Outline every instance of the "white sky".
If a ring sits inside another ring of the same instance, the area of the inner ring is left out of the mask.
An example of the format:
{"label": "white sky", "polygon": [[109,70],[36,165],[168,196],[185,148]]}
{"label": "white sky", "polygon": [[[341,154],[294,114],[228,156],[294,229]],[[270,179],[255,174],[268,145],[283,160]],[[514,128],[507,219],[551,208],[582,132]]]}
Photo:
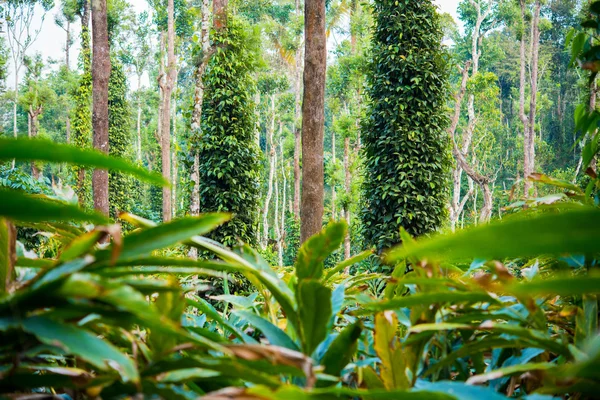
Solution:
{"label": "white sky", "polygon": [[[36,52],[40,52],[45,60],[51,58],[58,61],[63,62],[64,58],[64,46],[66,37],[64,31],[54,23],[54,18],[59,12],[58,7],[56,6],[46,14],[43,23],[41,32],[36,42],[30,48],[27,53],[31,55]],[[77,66],[79,50],[80,47],[78,38],[79,30],[78,20],[72,30],[72,34],[75,40],[70,52],[70,62],[72,69]],[[456,19],[456,10],[460,0],[434,0],[435,3],[439,5],[441,10],[449,13]],[[140,12],[148,8],[146,0],[129,0],[136,12]],[[34,18],[33,27],[41,26],[43,13],[41,7],[39,7]],[[11,72],[11,77],[7,83],[8,88],[14,86],[14,72]],[[9,70],[12,71],[12,63],[9,63]],[[54,0],[58,4],[58,0]]]}

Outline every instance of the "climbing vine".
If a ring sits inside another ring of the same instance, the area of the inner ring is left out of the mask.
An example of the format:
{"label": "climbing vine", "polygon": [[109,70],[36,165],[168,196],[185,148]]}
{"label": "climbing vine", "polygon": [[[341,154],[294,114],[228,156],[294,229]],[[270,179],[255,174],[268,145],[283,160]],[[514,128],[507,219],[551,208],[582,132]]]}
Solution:
{"label": "climbing vine", "polygon": [[210,61],[204,76],[205,92],[202,120],[202,133],[198,140],[200,180],[200,208],[203,212],[216,211],[224,211],[234,213],[234,218],[230,222],[213,232],[210,237],[228,246],[236,244],[239,240],[252,245],[256,245],[257,239],[259,200],[259,149],[255,142],[255,104],[253,99],[256,88],[252,73],[256,67],[256,42],[247,24],[230,15],[227,27],[213,33],[213,44],[217,49]]}
{"label": "climbing vine", "polygon": [[412,235],[421,235],[435,230],[441,225],[446,216],[450,162],[449,142],[446,132],[448,122],[446,107],[448,96],[448,60],[441,43],[443,36],[438,13],[430,0],[376,0],[374,5],[375,27],[372,42],[372,55],[367,75],[369,101],[366,116],[362,125],[365,160],[364,206],[362,211],[363,233],[366,243],[381,250],[399,242],[399,231],[402,226]]}

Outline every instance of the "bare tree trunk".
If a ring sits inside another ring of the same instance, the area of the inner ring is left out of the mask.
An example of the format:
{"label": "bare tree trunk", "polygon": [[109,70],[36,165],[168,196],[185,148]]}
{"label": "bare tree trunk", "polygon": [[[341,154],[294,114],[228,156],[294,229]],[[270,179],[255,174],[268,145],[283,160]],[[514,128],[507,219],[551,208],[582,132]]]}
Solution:
{"label": "bare tree trunk", "polygon": [[535,164],[535,124],[537,108],[537,95],[538,75],[539,53],[540,32],[539,27],[541,4],[541,0],[535,0],[534,11],[531,30],[532,34],[531,53],[531,77],[530,88],[531,86],[530,101],[529,122],[524,141],[524,152],[527,154],[526,159],[527,161],[524,166],[525,192],[525,196],[528,196],[533,183],[528,178],[534,172]]}
{"label": "bare tree trunk", "polygon": [[141,119],[142,111],[141,102],[142,104],[141,97],[141,75],[142,74],[138,73],[137,87],[138,91],[137,112],[137,126],[136,124],[137,132],[136,154],[137,162],[141,162],[142,158],[141,143]]}
{"label": "bare tree trunk", "polygon": [[324,103],[327,53],[326,46],[325,0],[305,0],[305,52],[304,85],[302,112],[303,119],[302,130],[302,153],[303,157],[302,178],[301,209],[301,243],[320,231],[322,227],[324,192],[323,144],[324,126]]}
{"label": "bare tree trunk", "polygon": [[286,215],[285,211],[286,203],[287,181],[283,149],[283,135],[280,135],[280,143],[279,143],[281,159],[281,173],[283,181],[282,192],[282,200],[281,221],[280,234],[279,238],[278,251],[278,257],[279,265],[283,267],[283,250],[285,234],[285,225]]}
{"label": "bare tree trunk", "polygon": [[[344,156],[343,160],[345,176],[345,192],[348,197],[351,192],[351,182],[350,159],[350,139],[347,135],[344,139]],[[344,258],[346,259],[350,258],[351,249],[350,230],[350,217],[349,202],[345,201],[344,211],[346,222],[348,226],[348,231],[344,241]],[[349,270],[345,272],[349,272]]]}
{"label": "bare tree trunk", "polygon": [[[177,216],[177,186],[178,174],[177,151],[177,101],[176,96],[173,100],[172,121],[172,127],[173,131],[172,138],[172,153],[171,157],[172,161],[172,191],[171,189],[172,197],[172,216]],[[177,73],[175,76],[174,88],[175,94],[177,91]]]}
{"label": "bare tree trunk", "polygon": [[520,60],[520,73],[519,106],[519,117],[523,125],[524,155],[523,165],[524,177],[524,196],[527,197],[531,186],[531,182],[527,180],[530,163],[529,142],[529,121],[528,117],[525,113],[525,101],[526,79],[526,40],[525,36],[526,4],[525,0],[520,0],[521,20]]}
{"label": "bare tree trunk", "polygon": [[[65,57],[65,62],[66,70],[70,72],[70,54],[71,38],[70,25],[70,21],[67,20],[66,31]],[[68,145],[71,141],[71,130],[70,111],[70,107],[67,101],[66,110],[66,142]]]}
{"label": "bare tree trunk", "polygon": [[[171,177],[171,135],[170,128],[171,100],[176,74],[175,46],[174,17],[174,0],[168,0],[167,15],[168,13],[167,36],[167,60],[166,77],[162,83],[163,97],[161,125],[161,138],[162,174],[168,181]],[[167,222],[172,219],[172,196],[170,187],[163,187],[163,200],[162,204],[163,214],[163,221]]]}
{"label": "bare tree trunk", "polygon": [[301,182],[300,159],[301,148],[302,126],[302,113],[301,98],[302,94],[301,90],[302,82],[302,50],[300,45],[296,52],[296,61],[294,91],[295,89],[295,112],[294,135],[294,188],[293,207],[294,215],[296,219],[300,218],[300,188]]}
{"label": "bare tree trunk", "polygon": [[[96,149],[107,154],[109,150],[108,133],[108,85],[111,67],[108,37],[107,16],[107,5],[106,0],[92,0],[92,34],[93,39],[92,78],[93,86],[92,90],[93,108],[92,116],[93,134],[93,144]],[[105,215],[109,215],[108,190],[108,171],[95,169],[93,173],[92,182],[94,198],[94,207]]]}
{"label": "bare tree trunk", "polygon": [[268,188],[265,200],[265,203],[263,211],[263,234],[261,246],[264,250],[267,247],[269,235],[269,227],[268,218],[270,202],[273,192],[273,180],[276,167],[275,162],[275,148],[273,144],[273,137],[275,126],[275,96],[273,93],[270,98],[271,102],[270,122],[267,131],[267,148],[269,164],[269,171]]}
{"label": "bare tree trunk", "polygon": [[[277,173],[278,159],[277,155],[276,146],[274,146],[273,165],[273,169],[275,172],[275,185],[274,189],[275,193],[275,199],[274,220],[273,225],[274,223],[275,237],[277,246],[278,258],[279,262],[281,251],[280,252],[281,234],[279,222],[279,178]],[[281,262],[278,263],[281,267]]]}
{"label": "bare tree trunk", "polygon": [[[332,182],[332,186],[331,207],[332,219],[336,219],[336,203],[335,174],[334,174]],[[331,138],[332,147],[332,161],[335,169],[336,159],[336,145],[335,130],[333,129],[331,130],[332,134],[332,140]]]}

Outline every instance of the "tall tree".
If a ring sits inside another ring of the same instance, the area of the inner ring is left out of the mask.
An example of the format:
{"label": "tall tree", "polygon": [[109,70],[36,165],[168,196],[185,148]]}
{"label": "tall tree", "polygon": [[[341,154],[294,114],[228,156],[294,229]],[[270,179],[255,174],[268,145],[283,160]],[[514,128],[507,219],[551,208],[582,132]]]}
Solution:
{"label": "tall tree", "polygon": [[[109,127],[108,114],[108,87],[111,66],[108,33],[107,10],[107,0],[92,0],[92,38],[93,44],[92,73],[92,111],[93,147],[104,153],[109,153],[109,136],[108,131]],[[96,169],[93,173],[92,184],[94,199],[94,207],[105,215],[109,215],[109,196],[108,171]]]}
{"label": "tall tree", "polygon": [[445,111],[447,91],[447,62],[442,45],[443,34],[437,9],[430,0],[376,0],[374,6],[375,28],[372,41],[372,58],[367,75],[369,101],[362,131],[366,179],[364,185],[364,207],[361,212],[365,242],[382,250],[400,242],[400,227],[404,227],[411,235],[420,235],[436,230],[445,219],[448,196],[448,183],[450,163],[449,142],[445,131],[448,121]]}
{"label": "tall tree", "polygon": [[[79,13],[81,24],[81,44],[80,61],[82,68],[82,74],[74,94],[75,100],[75,106],[73,112],[72,128],[73,132],[73,142],[76,146],[84,148],[90,146],[92,134],[92,114],[91,110],[92,100],[92,76],[90,32],[89,26],[90,14],[90,0],[82,0],[80,4]],[[89,179],[84,168],[77,166],[72,166],[73,171],[76,183],[75,188],[79,203],[83,207],[87,206],[90,199],[90,194]]]}
{"label": "tall tree", "polygon": [[[168,0],[167,13],[167,64],[164,78],[159,81],[161,86],[162,94],[162,102],[160,123],[161,125],[161,147],[162,173],[166,180],[171,180],[171,99],[177,71],[176,65],[175,52],[174,0]],[[170,187],[163,187],[163,195],[162,208],[164,221],[170,221],[172,217],[172,196]]]}
{"label": "tall tree", "polygon": [[305,0],[305,42],[304,87],[302,109],[302,153],[303,157],[302,170],[301,217],[301,243],[321,230],[324,206],[324,168],[323,161],[324,143],[324,123],[325,117],[324,106],[327,50],[326,45],[325,0]]}
{"label": "tall tree", "polygon": [[[70,71],[70,51],[74,41],[71,25],[76,21],[76,10],[75,3],[71,1],[64,1],[61,5],[61,12],[55,16],[55,23],[64,30],[66,35],[65,44],[65,66],[67,73]],[[65,123],[66,127],[66,142],[71,143],[71,123],[69,102],[65,102],[67,106]]]}

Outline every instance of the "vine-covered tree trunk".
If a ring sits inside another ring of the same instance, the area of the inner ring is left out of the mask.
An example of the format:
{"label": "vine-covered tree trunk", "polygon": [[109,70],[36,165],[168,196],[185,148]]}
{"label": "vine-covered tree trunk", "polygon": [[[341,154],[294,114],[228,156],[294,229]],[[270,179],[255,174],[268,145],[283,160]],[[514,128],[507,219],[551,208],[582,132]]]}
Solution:
{"label": "vine-covered tree trunk", "polygon": [[[301,182],[300,159],[301,148],[302,126],[302,75],[303,56],[302,47],[300,44],[296,50],[295,59],[294,82],[294,141],[294,182],[293,205],[293,212],[296,219],[300,219],[300,188]],[[300,15],[301,13],[300,1],[296,0],[295,3],[296,11],[296,15]]]}
{"label": "vine-covered tree trunk", "polygon": [[137,110],[137,116],[136,131],[137,135],[136,150],[136,160],[141,163],[142,158],[141,141],[142,143],[141,130],[141,122],[142,110],[141,87],[141,75],[139,72],[137,76],[138,77],[137,84],[138,93]]}
{"label": "vine-covered tree trunk", "polygon": [[320,231],[322,227],[324,192],[323,137],[324,133],[325,106],[324,106],[327,52],[326,47],[325,0],[305,0],[305,46],[304,85],[302,111],[302,177],[301,210],[301,243]]}
{"label": "vine-covered tree trunk", "polygon": [[[110,74],[110,56],[109,49],[106,0],[92,0],[93,55],[92,64],[92,94],[93,106],[92,119],[94,148],[105,153],[109,153],[108,120],[108,85]],[[92,183],[94,198],[94,207],[105,215],[109,215],[108,188],[108,171],[96,169],[93,173]]]}
{"label": "vine-covered tree trunk", "polygon": [[445,131],[448,123],[445,107],[448,87],[448,68],[442,43],[443,35],[439,15],[431,0],[410,1],[406,0],[374,0],[374,14],[375,21],[372,42],[372,60],[367,71],[367,86],[369,102],[361,128],[365,158],[364,204],[361,215],[365,244],[376,247],[380,251],[400,242],[400,227],[404,227],[411,235],[417,236],[434,231],[445,221],[451,162],[449,151],[450,145]]}
{"label": "vine-covered tree trunk", "polygon": [[[335,183],[336,185],[335,173],[332,180],[331,191],[331,213],[332,219],[336,219],[336,192]],[[335,169],[336,161],[336,136],[335,131],[333,128],[331,131],[332,136],[331,139],[332,163]]]}
{"label": "vine-covered tree trunk", "polygon": [[[75,145],[81,148],[86,148],[90,146],[92,130],[92,115],[91,111],[92,91],[91,54],[89,21],[90,17],[90,4],[89,0],[84,0],[82,6],[82,11],[80,15],[81,25],[81,50],[80,55],[83,69],[81,78],[75,93],[75,106],[72,123],[73,133],[73,141]],[[86,176],[86,172],[84,168],[76,165],[72,167],[76,182],[75,189],[80,207],[86,207],[90,198],[89,180]]]}

